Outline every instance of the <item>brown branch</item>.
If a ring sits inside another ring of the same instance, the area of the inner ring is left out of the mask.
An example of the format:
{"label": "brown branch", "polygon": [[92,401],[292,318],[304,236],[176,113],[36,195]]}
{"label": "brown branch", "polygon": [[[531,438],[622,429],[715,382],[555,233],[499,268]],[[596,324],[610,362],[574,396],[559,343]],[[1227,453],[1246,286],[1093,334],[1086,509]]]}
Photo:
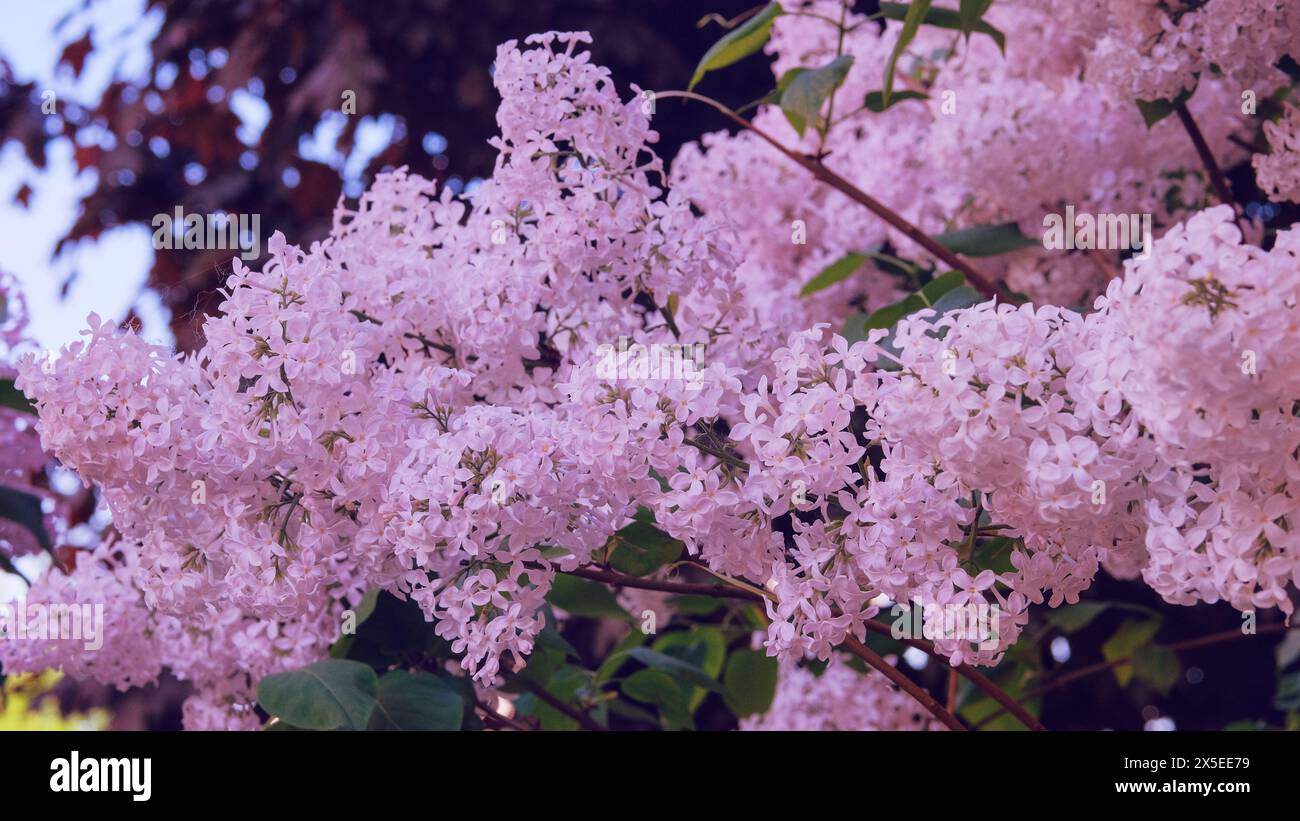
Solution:
{"label": "brown branch", "polygon": [[[1257,632],[1252,634],[1243,633],[1240,629],[1232,629],[1205,636],[1165,645],[1169,649],[1176,652],[1220,643],[1252,635],[1263,635],[1283,631],[1288,627],[1280,622],[1261,626]],[[1045,693],[1058,689],[1074,681],[1133,661],[1133,656],[1120,659],[1097,663],[1065,674],[1035,691],[1033,698],[1037,698]]]}
{"label": "brown branch", "polygon": [[952,730],[964,732],[968,729],[962,722],[940,704],[925,690],[880,656],[850,635],[843,644],[854,654],[906,692]]}
{"label": "brown branch", "polygon": [[522,731],[532,731],[536,729],[519,720],[500,713],[480,701],[475,704],[482,713],[485,723],[495,725],[497,729],[512,729]]}
{"label": "brown branch", "polygon": [[517,681],[543,702],[577,722],[583,729],[589,731],[602,732],[608,729],[593,719],[584,711],[560,699],[552,694],[543,687],[525,678],[518,678]]}
{"label": "brown branch", "polygon": [[1231,206],[1234,202],[1230,188],[1207,142],[1186,106],[1186,102],[1179,102],[1175,107],[1175,111],[1192,142],[1209,177],[1210,182],[1219,200]]}
{"label": "brown branch", "polygon": [[699,101],[711,106],[736,123],[755,134],[788,158],[804,168],[820,181],[830,186],[856,202],[866,207],[886,222],[950,267],[964,274],[968,282],[989,299],[999,296],[998,288],[971,265],[930,237],[903,217],[828,168],[820,159],[802,155],[786,146],[726,106],[711,98],[688,91],[667,91],[656,94],[657,99],[678,97]]}
{"label": "brown branch", "polygon": [[[1176,652],[1198,648],[1254,635],[1263,635],[1285,631],[1288,625],[1279,622],[1260,626],[1255,633],[1243,633],[1239,628],[1227,630],[1204,636],[1164,645],[1168,649]],[[1040,687],[1026,696],[1025,700],[1031,702],[1037,700],[1047,693],[1057,690],[1073,682],[1134,661],[1132,656],[1110,661],[1105,661],[1086,666],[1062,675]],[[1007,710],[998,710],[981,720],[977,727],[986,725]]]}
{"label": "brown branch", "polygon": [[681,583],[639,578],[618,573],[587,568],[578,568],[565,574],[613,585],[674,593],[685,595],[701,595],[762,601],[763,597],[742,588],[708,584]]}
{"label": "brown branch", "polygon": [[[580,568],[567,574],[608,584],[689,595],[701,595],[740,599],[760,602],[764,600],[763,596],[743,588],[705,584],[693,584],[653,580],[630,576],[615,572]],[[973,667],[965,663],[953,669],[949,661],[936,651],[931,643],[922,640],[902,639],[904,644],[921,650],[961,675],[1014,715],[1027,727],[1041,731],[1047,729],[1013,698]],[[888,625],[868,619],[865,623],[867,629],[882,635],[892,636],[892,630]]]}
{"label": "brown branch", "polygon": [[[954,668],[949,661],[936,651],[930,642],[918,639],[904,638],[898,640],[907,645],[923,651],[953,669],[1002,706],[998,713],[1009,712],[1025,726],[1034,731],[1046,731],[1046,727],[1015,699],[972,666],[964,663]],[[868,629],[879,634],[893,637],[893,631],[889,626],[873,620],[865,622]]]}

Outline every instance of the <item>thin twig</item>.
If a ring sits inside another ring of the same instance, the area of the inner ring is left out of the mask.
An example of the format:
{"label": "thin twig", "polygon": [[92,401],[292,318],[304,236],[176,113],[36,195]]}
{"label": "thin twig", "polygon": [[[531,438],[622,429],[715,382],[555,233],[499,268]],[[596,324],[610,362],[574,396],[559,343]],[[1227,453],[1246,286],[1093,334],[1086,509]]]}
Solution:
{"label": "thin twig", "polygon": [[608,729],[593,719],[584,711],[560,699],[552,694],[543,687],[525,678],[520,678],[516,680],[543,702],[577,722],[584,730],[600,732]]}
{"label": "thin twig", "polygon": [[999,290],[970,264],[920,230],[900,215],[831,170],[819,159],[802,155],[786,146],[723,104],[706,96],[686,91],[667,91],[656,94],[657,99],[679,97],[699,101],[711,106],[736,123],[755,134],[791,160],[806,169],[818,180],[836,189],[846,196],[864,206],[950,267],[963,273],[971,286],[990,299],[999,296]]}
{"label": "thin twig", "polygon": [[[580,568],[567,574],[614,585],[688,595],[700,595],[749,600],[757,602],[764,601],[764,596],[749,589],[737,587],[662,581],[625,575],[617,572]],[[953,669],[1014,715],[1030,729],[1041,731],[1047,729],[1014,699],[972,666],[965,664],[953,668],[949,661],[936,651],[931,643],[922,640],[902,639],[903,643],[927,653],[941,663]],[[868,619],[865,623],[867,629],[882,635],[892,635],[892,630],[888,625]]]}
{"label": "thin twig", "polygon": [[1186,102],[1179,102],[1175,107],[1175,111],[1192,141],[1194,146],[1207,173],[1211,184],[1219,200],[1231,206],[1234,201],[1230,188],[1207,142],[1186,106]]}
{"label": "thin twig", "polygon": [[[896,639],[909,646],[923,651],[953,669],[1002,706],[998,713],[1009,712],[1028,728],[1035,731],[1046,731],[1047,728],[1020,703],[972,666],[966,663],[953,667],[947,659],[937,652],[931,643],[922,639],[903,638]],[[893,636],[892,628],[880,622],[869,620],[864,623],[868,629],[879,634]]]}
{"label": "thin twig", "polygon": [[[1261,625],[1255,633],[1243,633],[1239,628],[1227,630],[1204,636],[1164,645],[1167,649],[1177,652],[1207,646],[1254,635],[1263,635],[1284,631],[1288,628],[1284,622]],[[1092,664],[1062,675],[1025,696],[1026,702],[1033,702],[1047,693],[1054,691],[1083,678],[1132,662],[1134,657],[1130,656],[1124,658]],[[1006,710],[998,710],[982,719],[976,726],[980,727],[992,721]]]}
{"label": "thin twig", "polygon": [[613,585],[674,593],[685,595],[700,595],[761,601],[762,597],[742,588],[700,583],[687,583],[662,581],[629,576],[615,572],[598,570],[589,568],[578,568],[565,574]]}
{"label": "thin twig", "polygon": [[941,705],[925,690],[880,656],[850,635],[844,642],[844,646],[874,669],[883,674],[952,730],[957,731],[964,731],[968,729],[960,720]]}
{"label": "thin twig", "polygon": [[504,728],[508,728],[521,731],[532,731],[534,728],[523,722],[498,712],[480,701],[475,704],[484,714],[485,722],[492,723]]}

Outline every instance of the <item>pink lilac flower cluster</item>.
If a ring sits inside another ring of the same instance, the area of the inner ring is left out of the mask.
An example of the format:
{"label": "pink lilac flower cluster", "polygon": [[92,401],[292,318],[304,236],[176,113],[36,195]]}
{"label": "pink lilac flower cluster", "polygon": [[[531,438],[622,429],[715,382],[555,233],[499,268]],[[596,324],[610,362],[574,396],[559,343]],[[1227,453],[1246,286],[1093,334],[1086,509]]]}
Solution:
{"label": "pink lilac flower cluster", "polygon": [[907,695],[892,685],[878,672],[857,672],[838,656],[819,674],[790,662],[781,664],[775,697],[767,712],[742,720],[739,729],[749,731],[866,731],[941,730],[945,729]]}
{"label": "pink lilac flower cluster", "polygon": [[[1061,307],[989,303],[940,316],[928,309],[852,345],[826,326],[860,290],[870,306],[901,294],[883,273],[796,302],[792,292],[823,264],[873,241],[912,245],[749,138],[714,135],[679,157],[667,192],[645,97],[620,98],[606,70],[590,63],[584,33],[547,33],[499,48],[493,77],[501,96],[495,173],[466,199],[403,171],[383,175],[353,208],[340,203],[329,238],[304,250],[273,236],[270,263],[257,272],[238,262],[197,354],[179,357],[98,320],[49,367],[30,357],[21,366],[19,386],[38,402],[43,445],[101,491],[120,536],[66,577],[48,573],[34,594],[63,596],[65,584],[83,585],[116,606],[127,658],[78,659],[73,647],[37,657],[0,649],[15,670],[55,664],[128,687],[168,669],[197,686],[185,714],[189,727],[253,726],[252,697],[260,677],[322,657],[339,634],[343,611],[376,587],[415,601],[483,688],[524,663],[543,624],[540,609],[556,573],[581,568],[642,506],[709,571],[768,591],[766,649],[781,658],[792,705],[814,680],[796,664],[811,656],[825,660],[887,601],[999,607],[996,636],[942,638],[937,646],[955,662],[995,663],[1028,622],[1030,604],[1075,602],[1100,570],[1144,579],[1169,600],[1284,608],[1298,574],[1291,516],[1296,459],[1298,233],[1282,233],[1270,253],[1242,243],[1227,209],[1162,211],[1172,226],[1145,259],[1131,260],[1086,315]],[[1147,134],[1137,112],[1093,107],[1067,65],[1037,78],[1023,53],[996,68],[996,49],[976,36],[960,61],[931,52],[954,39],[923,30],[907,59],[922,86],[953,72],[963,125],[946,125],[939,97],[831,130],[831,159],[931,232],[1076,201],[1099,207],[1142,206],[1167,193],[1149,178],[1193,167],[1196,154],[1170,131]],[[1078,177],[1050,172],[1006,200],[975,195],[977,176],[1023,177],[1015,152],[1049,153],[1050,140],[1067,140],[1082,163],[1098,117],[1126,149],[1103,152]],[[687,378],[618,379],[602,354],[621,339],[642,346],[702,345],[706,355]],[[979,90],[977,78],[1081,101],[1072,128],[1027,115],[1026,133],[999,136],[991,121],[1013,115]],[[779,70],[834,55],[834,29],[816,18],[781,18],[773,40]],[[845,41],[857,60],[847,98],[871,91],[897,32],[860,26]],[[911,712],[833,666],[818,680],[889,727],[917,723]],[[980,566],[974,548],[992,535],[1014,541],[1009,570]],[[946,128],[964,129],[988,149],[937,157]],[[761,111],[758,124],[797,145],[779,112]],[[804,219],[808,245],[790,243],[792,221]],[[1206,127],[1219,150],[1232,124]],[[1036,17],[1045,36],[1073,37]]]}
{"label": "pink lilac flower cluster", "polygon": [[1270,149],[1268,153],[1255,154],[1252,158],[1252,163],[1261,189],[1276,201],[1300,202],[1300,108],[1288,104],[1279,122],[1265,122],[1263,129]]}
{"label": "pink lilac flower cluster", "polygon": [[1127,97],[1147,100],[1172,99],[1210,77],[1225,79],[1236,94],[1251,89],[1262,97],[1285,82],[1285,77],[1274,66],[1282,56],[1293,55],[1300,40],[1300,3],[1288,0],[1107,0],[1033,0],[1063,20],[1080,21],[1091,36],[1087,48],[1087,73],[1090,78],[1108,85]]}
{"label": "pink lilac flower cluster", "polygon": [[[497,170],[469,204],[401,172],[384,176],[353,210],[340,206],[331,238],[305,251],[272,237],[270,264],[255,273],[236,262],[219,315],[205,324],[206,345],[192,357],[175,357],[92,316],[86,339],[67,348],[51,369],[28,359],[19,386],[39,401],[44,444],[101,490],[123,540],[117,546],[144,607],[164,619],[175,618],[212,646],[233,630],[265,651],[261,666],[220,654],[165,648],[155,658],[198,686],[204,727],[219,713],[234,721],[244,716],[258,677],[323,652],[338,636],[342,611],[375,585],[416,600],[479,680],[493,680],[503,659],[521,664],[542,624],[537,612],[556,570],[577,568],[660,487],[622,426],[568,400],[579,368],[594,372],[598,348],[622,337],[645,343],[708,343],[717,354],[748,363],[757,327],[731,274],[726,236],[652,181],[661,164],[648,147],[656,138],[640,100],[620,101],[605,71],[576,49],[584,34],[548,34],[530,38],[531,48],[501,47],[493,77],[502,96]],[[148,678],[160,663],[142,658],[140,676]]]}
{"label": "pink lilac flower cluster", "polygon": [[[900,101],[881,114],[864,109],[859,101],[879,87],[902,24],[891,20],[882,28],[856,14],[848,14],[843,49],[855,62],[836,98],[835,122],[824,141],[810,127],[802,139],[775,105],[762,108],[752,118],[757,127],[804,153],[826,152],[826,165],[928,233],[1012,221],[1033,241],[1043,237],[1044,217],[1072,206],[1076,212],[1153,214],[1158,232],[1205,203],[1207,190],[1199,158],[1177,119],[1169,116],[1148,130],[1133,97],[1085,77],[1086,53],[1074,22],[1092,17],[1083,11],[1063,19],[1027,0],[994,3],[989,19],[1007,34],[1005,56],[992,38],[978,34],[966,42],[941,29],[923,25],[897,66],[895,90],[924,92],[929,99]],[[761,311],[773,321],[805,327],[817,321],[842,320],[856,299],[872,310],[900,297],[898,280],[867,264],[853,277],[805,299],[792,299],[802,285],[844,254],[878,248],[886,241],[903,256],[925,260],[929,256],[908,238],[828,186],[810,188],[807,172],[791,164],[754,134],[718,132],[682,149],[672,165],[673,189],[687,195],[702,211],[735,224],[747,252],[737,274],[762,297]],[[981,262],[981,267],[1037,301],[1081,306],[1102,290],[1120,258],[1116,249],[1073,253],[1033,248]],[[776,18],[768,48],[776,79],[794,68],[825,66],[836,56],[837,29],[823,18],[790,15]],[[1188,104],[1215,156],[1225,167],[1247,155],[1229,137],[1252,124],[1241,112],[1238,86],[1208,76]],[[805,11],[834,19],[840,11],[836,0],[820,0]],[[804,227],[803,242],[791,240],[796,220]]]}
{"label": "pink lilac flower cluster", "polygon": [[1300,228],[1279,232],[1270,252],[1243,243],[1226,205],[1201,213],[1169,233],[1149,259],[1130,263],[1125,280],[1112,283],[1101,306],[1112,326],[1100,342],[1111,352],[1108,374],[1155,446],[1158,464],[1144,476],[1147,561],[1141,572],[1148,583],[1172,603],[1224,600],[1244,611],[1277,606],[1290,616],[1294,608],[1289,593],[1300,581],[1300,516],[1300,429],[1295,414],[1300,392],[1300,351],[1293,335],[1300,330]]}

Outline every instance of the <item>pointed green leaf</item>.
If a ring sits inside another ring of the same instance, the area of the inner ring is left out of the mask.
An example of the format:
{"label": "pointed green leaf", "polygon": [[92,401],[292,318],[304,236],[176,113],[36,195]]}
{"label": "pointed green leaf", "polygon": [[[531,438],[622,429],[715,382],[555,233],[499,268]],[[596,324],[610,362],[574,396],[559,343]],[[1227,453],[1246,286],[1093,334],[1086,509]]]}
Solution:
{"label": "pointed green leaf", "polygon": [[675,657],[644,647],[635,647],[628,652],[631,657],[652,668],[665,672],[686,683],[702,687],[715,692],[721,692],[722,689],[718,682],[698,667]]}
{"label": "pointed green leaf", "polygon": [[[940,7],[930,7],[924,16],[923,24],[958,31],[962,30],[961,14],[957,11]],[[981,20],[974,25],[973,32],[984,34],[993,39],[1001,52],[1005,53],[1006,39],[1003,33],[986,22]],[[883,14],[887,19],[905,20],[910,8],[908,4],[893,2],[881,2],[880,7]]]}
{"label": "pointed green leaf", "polygon": [[993,0],[960,0],[959,9],[959,24],[961,32],[968,39],[983,16],[992,4]]}
{"label": "pointed green leaf", "polygon": [[36,414],[35,405],[16,387],[13,379],[5,378],[0,380],[0,406],[31,414]]}
{"label": "pointed green leaf", "polygon": [[914,38],[932,3],[932,0],[916,0],[907,7],[903,19],[903,27],[885,68],[883,90],[882,88],[882,106],[889,106],[894,83],[895,67],[898,60]]}
{"label": "pointed green leaf", "polygon": [[780,99],[780,106],[786,117],[802,137],[809,123],[817,127],[823,105],[844,80],[853,63],[852,55],[841,55],[820,68],[803,71],[793,77]]}
{"label": "pointed green leaf", "polygon": [[1008,222],[994,225],[983,225],[951,231],[935,236],[934,240],[952,252],[969,256],[980,257],[995,256],[1039,245],[1037,241],[1024,236],[1015,222]]}
{"label": "pointed green leaf", "polygon": [[698,65],[688,86],[688,90],[693,89],[707,72],[728,66],[760,50],[769,38],[773,21],[784,12],[779,3],[773,2],[764,7],[760,12],[717,41],[705,54]]}
{"label": "pointed green leaf", "polygon": [[614,594],[602,584],[582,578],[558,573],[553,582],[552,587],[546,598],[552,605],[565,611],[573,616],[591,618],[613,618],[627,621],[631,618],[618,603]]}
{"label": "pointed green leaf", "polygon": [[778,677],[778,661],[761,651],[742,649],[732,653],[727,662],[723,680],[726,691],[726,702],[738,718],[766,712],[770,707],[774,698]]}
{"label": "pointed green leaf", "polygon": [[899,103],[910,99],[923,100],[929,100],[928,95],[915,91],[905,90],[897,93],[892,94],[886,106],[882,91],[872,91],[867,94],[864,101],[864,106],[869,110],[875,113],[880,113]]}
{"label": "pointed green leaf", "polygon": [[[1159,619],[1126,620],[1115,633],[1102,646],[1103,657],[1111,663],[1123,659],[1132,659],[1137,655],[1147,650],[1160,626]],[[1133,677],[1134,667],[1130,662],[1114,667],[1114,675],[1121,686],[1127,686]]]}
{"label": "pointed green leaf", "polygon": [[646,576],[680,556],[685,545],[661,530],[654,524],[652,514],[648,521],[641,518],[616,533],[613,538],[613,544],[608,561],[613,569],[635,576]]}
{"label": "pointed green leaf", "polygon": [[267,712],[294,726],[314,730],[348,729],[353,730],[365,729],[377,698],[378,680],[374,670],[367,665],[355,661],[331,659],[314,663],[299,670],[269,675],[260,682],[258,689],[258,701]]}
{"label": "pointed green leaf", "polygon": [[806,296],[822,290],[846,279],[858,270],[866,261],[868,256],[858,253],[849,253],[827,266],[812,279],[805,284],[799,292],[800,296]]}
{"label": "pointed green leaf", "polygon": [[413,673],[403,670],[395,670],[384,675],[378,682],[377,701],[369,722],[369,730],[396,731],[456,731],[461,727],[465,705],[461,697],[441,678],[424,673]]}

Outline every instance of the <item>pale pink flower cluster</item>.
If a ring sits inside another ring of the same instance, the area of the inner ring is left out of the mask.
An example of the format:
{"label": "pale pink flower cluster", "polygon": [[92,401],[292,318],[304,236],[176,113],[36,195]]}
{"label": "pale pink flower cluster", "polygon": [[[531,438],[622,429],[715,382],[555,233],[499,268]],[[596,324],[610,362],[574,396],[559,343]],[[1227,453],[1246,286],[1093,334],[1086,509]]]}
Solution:
{"label": "pale pink flower cluster", "polygon": [[1223,78],[1237,95],[1249,89],[1264,97],[1286,80],[1273,65],[1285,55],[1295,56],[1300,37],[1300,4],[1293,0],[1104,0],[1033,0],[1063,19],[1091,21],[1095,38],[1088,46],[1087,73],[1090,79],[1108,85],[1124,96],[1144,100],[1171,99],[1211,77]]}
{"label": "pale pink flower cluster", "polygon": [[[1293,412],[1300,397],[1300,356],[1294,343],[1300,330],[1300,267],[1295,260],[1300,231],[1282,232],[1271,253],[1243,244],[1226,205],[1198,214],[1156,242],[1150,258],[1133,261],[1088,316],[1050,307],[982,305],[933,319],[926,310],[899,324],[897,371],[862,372],[845,358],[849,393],[869,414],[862,438],[881,447],[884,458],[866,470],[867,480],[837,495],[844,519],[796,528],[794,562],[775,567],[768,647],[784,656],[818,655],[856,631],[853,604],[881,594],[895,601],[998,607],[997,641],[968,636],[936,643],[954,661],[994,662],[1021,632],[1030,603],[1075,603],[1103,564],[1119,577],[1138,574],[1174,604],[1224,600],[1241,610],[1275,607],[1291,613],[1289,593],[1300,580],[1300,559],[1294,536],[1300,431]],[[1009,556],[1013,570],[998,573],[972,565],[972,526],[1002,524],[997,534],[1024,540]],[[868,352],[863,342],[850,351],[857,362]]]}
{"label": "pale pink flower cluster", "polygon": [[740,721],[740,729],[750,731],[866,731],[939,730],[945,729],[908,695],[892,685],[882,674],[874,671],[863,673],[854,670],[838,655],[820,674],[792,662],[782,662],[775,696],[769,711]]}
{"label": "pale pink flower cluster", "polygon": [[[929,99],[900,101],[882,114],[861,110],[861,100],[878,89],[902,24],[889,20],[883,29],[850,13],[843,51],[855,61],[836,97],[834,124],[823,144],[811,127],[801,139],[776,106],[762,106],[752,117],[756,126],[803,153],[825,150],[829,167],[930,234],[984,224],[1015,222],[1030,240],[1042,238],[1045,214],[1061,214],[1067,205],[1088,213],[1153,214],[1158,232],[1205,203],[1207,189],[1199,158],[1176,117],[1169,117],[1148,129],[1132,97],[1083,76],[1085,57],[1086,12],[1071,15],[1071,24],[1029,1],[993,4],[989,19],[1007,34],[1005,57],[990,37],[978,33],[967,43],[944,30],[923,25],[896,68],[895,92],[922,91]],[[876,248],[887,241],[902,256],[927,260],[924,249],[836,190],[818,184],[751,132],[709,134],[681,151],[671,166],[674,187],[712,217],[733,222],[747,251],[736,274],[757,293],[761,315],[786,326],[844,319],[855,299],[871,310],[900,297],[900,280],[866,264],[856,275],[809,298],[794,299],[800,287],[844,254]],[[1118,268],[1116,251],[1069,252],[1034,248],[981,261],[981,269],[1039,301],[1080,306],[1104,289],[1108,271],[1099,258]],[[827,20],[804,16],[777,17],[767,49],[774,57],[774,78],[796,68],[824,66],[836,55],[837,31]],[[1225,168],[1246,154],[1228,138],[1249,123],[1240,111],[1239,87],[1207,76],[1189,106],[1216,157]],[[818,0],[806,9],[829,18],[839,14],[835,0]]]}
{"label": "pale pink flower cluster", "polygon": [[1111,284],[1101,309],[1114,326],[1103,343],[1111,353],[1107,373],[1155,445],[1161,463],[1143,477],[1150,485],[1145,501],[1147,563],[1142,572],[1147,582],[1167,599],[1180,604],[1224,600],[1243,611],[1277,606],[1289,615],[1293,608],[1289,593],[1300,581],[1300,545],[1295,532],[1300,523],[1300,427],[1295,414],[1300,390],[1300,228],[1279,232],[1271,252],[1243,244],[1226,205],[1197,215],[1165,236],[1150,259],[1129,263],[1126,278]]}
{"label": "pale pink flower cluster", "polygon": [[[1086,315],[1062,307],[987,304],[938,317],[928,309],[900,323],[890,351],[880,330],[852,346],[823,325],[855,294],[872,306],[901,294],[898,282],[870,273],[797,304],[792,293],[821,266],[872,241],[909,244],[751,139],[714,136],[680,156],[667,193],[644,99],[621,100],[605,69],[590,64],[583,34],[551,32],[500,47],[493,77],[502,96],[495,173],[464,200],[404,171],[383,175],[354,208],[339,204],[330,238],[304,250],[273,236],[270,263],[254,272],[238,262],[198,353],[180,358],[92,317],[89,330],[49,368],[27,358],[19,386],[38,401],[43,445],[100,490],[121,536],[65,578],[51,572],[36,585],[38,597],[78,584],[116,605],[123,658],[78,659],[75,648],[5,660],[19,669],[56,664],[127,687],[169,669],[198,688],[185,713],[188,727],[251,727],[257,680],[322,656],[339,635],[343,611],[375,587],[415,600],[481,687],[492,687],[531,653],[554,574],[582,567],[642,506],[709,571],[768,591],[766,649],[783,660],[791,716],[814,685],[836,692],[835,724],[859,707],[878,726],[917,725],[914,710],[835,664],[819,679],[794,664],[810,656],[825,660],[888,600],[999,607],[994,640],[942,638],[937,647],[954,661],[994,664],[1027,623],[1030,604],[1075,602],[1100,569],[1146,580],[1171,602],[1225,599],[1240,608],[1290,606],[1285,593],[1296,582],[1294,402],[1300,400],[1299,233],[1281,233],[1271,253],[1242,244],[1226,207],[1195,214],[1127,268]],[[955,39],[923,29],[911,56],[966,84],[951,127],[937,95],[831,131],[831,160],[931,232],[958,222],[1027,218],[1031,211],[1077,200],[1098,207],[1145,207],[1162,191],[1151,178],[1195,165],[1191,148],[1145,128],[1136,113],[1092,102],[1075,78],[1035,78],[1022,56],[994,69],[989,44],[973,45],[958,62],[924,56]],[[600,353],[623,338],[640,345],[703,345],[704,359],[689,379],[626,380],[609,375]],[[833,54],[833,29],[812,18],[781,18],[773,41],[780,69]],[[896,30],[881,38],[864,24],[846,42],[858,59],[845,100],[873,89]],[[1045,100],[1064,94],[1068,128],[1028,111],[1017,134],[1014,113],[979,88],[979,77]],[[1053,154],[1052,140],[1067,140],[1067,156],[1098,162],[1076,176],[1061,168],[1026,184],[1023,153]],[[984,567],[975,547],[996,536],[1023,540],[1005,568]],[[989,178],[1018,177],[1011,197],[982,196]],[[779,112],[762,111],[760,125],[794,142]],[[934,145],[962,146],[952,126],[982,147],[936,156]],[[1101,153],[1096,123],[1125,148]],[[792,221],[803,219],[809,244],[790,244]],[[1010,269],[1056,271],[1043,257]],[[1071,300],[1103,287],[1091,280]]]}
{"label": "pale pink flower cluster", "polygon": [[[679,341],[708,343],[716,355],[749,362],[756,324],[731,276],[724,234],[693,215],[684,198],[662,195],[650,177],[660,164],[648,147],[656,138],[639,100],[619,101],[607,74],[576,49],[586,34],[546,34],[522,52],[509,42],[499,51],[494,78],[503,98],[497,170],[469,204],[401,172],[385,176],[352,210],[340,207],[331,239],[304,252],[273,236],[270,263],[257,273],[236,262],[220,315],[205,325],[206,344],[195,356],[176,358],[92,317],[86,340],[69,347],[51,369],[27,359],[19,384],[40,403],[44,444],[103,490],[144,607],[202,631],[206,642],[226,641],[234,624],[239,640],[286,669],[337,639],[341,612],[375,585],[416,600],[480,680],[493,680],[504,657],[521,664],[542,624],[538,612],[556,568],[575,569],[660,488],[622,422],[605,418],[568,399],[579,371],[594,373],[598,348],[622,337],[649,343]],[[168,667],[198,684],[200,704],[220,703],[232,721],[241,720],[256,679],[273,668],[212,654],[216,666],[196,665],[192,654],[162,652]],[[668,386],[705,413],[712,392],[684,383]],[[243,673],[230,694],[222,662]],[[209,726],[216,712],[197,708],[186,714]],[[276,644],[292,636],[292,654]]]}
{"label": "pale pink flower cluster", "polygon": [[1253,155],[1252,161],[1260,188],[1274,201],[1300,202],[1300,108],[1288,104],[1281,119],[1277,122],[1265,122],[1263,129],[1270,148],[1270,152]]}

